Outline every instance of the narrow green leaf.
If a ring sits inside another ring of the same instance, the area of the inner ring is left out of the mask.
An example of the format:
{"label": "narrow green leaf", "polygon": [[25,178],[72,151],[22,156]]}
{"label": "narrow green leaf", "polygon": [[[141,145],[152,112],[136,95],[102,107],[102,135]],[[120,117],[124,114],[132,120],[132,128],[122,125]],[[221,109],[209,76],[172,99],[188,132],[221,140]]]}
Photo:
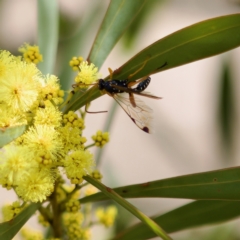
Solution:
{"label": "narrow green leaf", "polygon": [[[140,184],[127,186],[113,189],[115,192],[125,198],[159,197],[170,198],[200,199],[219,200],[231,200],[240,201],[240,167],[234,167],[236,168],[231,168],[214,171],[200,173],[187,175],[171,178]],[[98,193],[81,199],[81,203],[96,201],[105,200],[107,199],[105,195],[101,193]]]}
{"label": "narrow green leaf", "polygon": [[62,19],[64,19],[64,25],[63,30],[60,28],[59,51],[59,56],[61,59],[61,64],[58,75],[60,80],[62,89],[69,90],[70,86],[73,82],[74,77],[76,74],[69,65],[69,61],[71,60],[73,56],[86,56],[90,50],[85,47],[85,42],[89,40],[90,35],[92,35],[92,30],[94,26],[99,22],[99,18],[103,10],[104,6],[101,1],[99,1],[91,7],[91,11],[82,15],[78,17],[77,21],[73,21],[69,19],[66,20],[63,14]]}
{"label": "narrow green leaf", "polygon": [[141,77],[165,70],[205,58],[207,58],[224,52],[240,46],[240,14],[233,14],[219,17],[203,21],[190,26],[173,33],[161,39],[144,49],[132,58],[115,72],[114,78],[123,79],[138,71],[129,81],[132,81]]}
{"label": "narrow green leaf", "polygon": [[101,191],[108,197],[112,199],[134,215],[138,218],[145,224],[146,224],[148,228],[152,231],[158,236],[165,240],[169,240],[171,239],[164,231],[164,230],[153,221],[131,204],[125,200],[117,194],[111,189],[107,187],[100,182],[89,176],[88,176],[83,177],[83,178]]}
{"label": "narrow green leaf", "polygon": [[[199,226],[213,224],[230,220],[240,216],[240,205],[238,201],[214,201],[203,200],[199,201],[196,201],[173,210],[167,213],[157,217],[154,217],[153,220],[164,228],[169,234],[174,232]],[[143,240],[155,237],[154,233],[150,231],[144,224],[140,223],[124,231],[111,240],[130,240],[134,239]]]}
{"label": "narrow green leaf", "polygon": [[100,28],[96,38],[94,42],[90,53],[88,59],[89,61],[94,63],[99,69],[106,58],[111,51],[114,46],[125,31],[137,15],[147,0],[137,0],[133,1],[123,0],[114,0],[111,1],[106,14]]}
{"label": "narrow green leaf", "polygon": [[[110,110],[108,112],[108,117],[105,123],[104,128],[103,127],[104,132],[110,132],[111,129],[115,118],[116,116],[116,112],[118,108],[119,105],[115,102],[117,101],[112,101],[111,107],[109,108]],[[96,166],[99,166],[102,159],[103,152],[105,151],[105,148],[97,148],[97,150],[95,154],[95,158]]]}
{"label": "narrow green leaf", "polygon": [[9,143],[15,139],[23,134],[26,129],[27,125],[23,125],[19,126],[6,128],[0,128],[0,148]]}
{"label": "narrow green leaf", "polygon": [[17,233],[22,227],[36,211],[40,205],[41,204],[32,203],[28,206],[21,212],[15,217],[11,220],[0,224],[0,239],[7,240],[11,240]]}
{"label": "narrow green leaf", "polygon": [[[173,33],[147,47],[132,58],[121,67],[114,71],[114,79],[124,79],[129,78],[129,81],[133,81],[144,76],[172,68],[208,57],[219,54],[237,47],[240,45],[240,14],[233,14],[203,21],[190,26]],[[101,96],[101,94],[97,87],[92,88],[83,95],[79,94],[73,102],[68,105],[68,110],[77,110],[89,102]],[[134,74],[132,77],[129,75]],[[109,75],[108,77],[105,79],[109,79]]]}
{"label": "narrow green leaf", "polygon": [[38,66],[41,71],[45,74],[51,74],[54,72],[54,68],[56,59],[57,48],[58,42],[58,24],[59,20],[58,11],[58,1],[54,0],[48,1],[50,0],[38,0],[38,44],[40,48],[40,52],[42,53],[43,57],[43,62],[41,62]]}
{"label": "narrow green leaf", "polygon": [[[232,77],[230,64],[226,62],[226,63],[223,64],[222,70],[222,74],[221,78],[219,82],[219,101],[218,99],[219,104],[218,109],[217,119],[216,119],[219,126],[220,134],[222,138],[222,145],[224,149],[228,155],[231,151],[233,140],[233,133],[234,117],[236,113],[235,105],[235,101],[234,80]],[[231,160],[231,158],[227,157],[224,159],[229,163]]]}
{"label": "narrow green leaf", "polygon": [[164,1],[160,0],[153,0],[149,1],[146,1],[145,5],[144,6],[126,31],[126,32],[123,36],[123,41],[125,45],[127,48],[131,48],[135,43],[137,38],[139,37],[139,33],[141,33],[142,27],[148,19],[150,15],[154,10],[154,9],[158,8],[159,11],[161,11],[160,4],[163,5]]}

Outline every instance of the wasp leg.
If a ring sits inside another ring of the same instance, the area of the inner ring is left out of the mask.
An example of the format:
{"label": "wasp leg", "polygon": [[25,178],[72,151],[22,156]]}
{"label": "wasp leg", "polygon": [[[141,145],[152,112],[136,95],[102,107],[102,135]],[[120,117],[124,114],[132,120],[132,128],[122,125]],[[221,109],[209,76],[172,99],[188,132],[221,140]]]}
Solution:
{"label": "wasp leg", "polygon": [[86,104],[85,107],[85,112],[88,113],[92,114],[101,113],[105,113],[109,111],[103,111],[91,112],[87,110],[89,106],[89,104]]}
{"label": "wasp leg", "polygon": [[135,101],[134,94],[133,93],[129,93],[129,98],[131,105],[135,108],[137,106]]}
{"label": "wasp leg", "polygon": [[110,76],[111,81],[113,78],[113,73],[114,71],[110,68],[108,68],[108,69]]}
{"label": "wasp leg", "polygon": [[72,87],[73,88],[68,94],[67,98],[64,103],[60,106],[60,110],[61,109],[70,102],[70,101],[76,92],[80,90],[77,86],[78,85],[73,84]]}

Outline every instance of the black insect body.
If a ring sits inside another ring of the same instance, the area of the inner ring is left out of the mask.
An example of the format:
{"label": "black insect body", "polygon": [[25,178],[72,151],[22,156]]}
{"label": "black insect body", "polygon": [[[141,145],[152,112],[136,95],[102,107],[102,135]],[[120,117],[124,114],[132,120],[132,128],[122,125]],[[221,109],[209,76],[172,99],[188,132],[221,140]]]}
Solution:
{"label": "black insect body", "polygon": [[151,78],[149,77],[143,81],[139,83],[137,87],[132,89],[134,92],[141,92],[145,90],[148,86],[150,84]]}
{"label": "black insect body", "polygon": [[124,92],[124,90],[120,90],[119,87],[126,88],[128,87],[127,80],[118,80],[104,81],[103,79],[99,79],[98,86],[99,86],[99,90],[105,90],[106,92],[111,94],[122,93]]}
{"label": "black insect body", "polygon": [[[108,95],[114,98],[132,120],[139,128],[145,132],[150,133],[151,131],[151,120],[153,119],[152,114],[152,109],[147,106],[144,102],[136,98],[134,94],[156,99],[160,99],[160,97],[157,97],[144,92],[143,92],[147,87],[151,80],[150,76],[145,79],[141,79],[138,84],[136,88],[130,88],[129,85],[128,80],[117,80],[105,81],[101,78],[98,83],[99,90],[105,91]],[[125,92],[129,95],[124,95]]]}

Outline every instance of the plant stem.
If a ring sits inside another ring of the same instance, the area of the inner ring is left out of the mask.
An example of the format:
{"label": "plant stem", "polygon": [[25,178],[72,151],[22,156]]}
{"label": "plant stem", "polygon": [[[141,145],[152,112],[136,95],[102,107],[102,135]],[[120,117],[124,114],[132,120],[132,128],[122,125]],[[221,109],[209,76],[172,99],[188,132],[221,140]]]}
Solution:
{"label": "plant stem", "polygon": [[52,208],[53,216],[53,220],[52,224],[54,236],[56,238],[60,238],[60,240],[62,236],[61,219],[61,215],[59,207],[57,201],[57,196],[56,191],[58,183],[57,185],[56,183],[54,191],[51,196],[50,199],[51,204]]}
{"label": "plant stem", "polygon": [[149,227],[156,235],[160,237],[164,240],[171,240],[173,239],[169,236],[167,234],[162,228],[151,219],[144,214],[135,207],[134,206],[119,195],[110,188],[104,185],[100,182],[88,175],[87,175],[83,177],[83,178],[101,191],[108,197],[113,200],[119,204],[134,215]]}
{"label": "plant stem", "polygon": [[87,149],[91,147],[95,146],[95,143],[93,143],[89,145],[84,148]]}

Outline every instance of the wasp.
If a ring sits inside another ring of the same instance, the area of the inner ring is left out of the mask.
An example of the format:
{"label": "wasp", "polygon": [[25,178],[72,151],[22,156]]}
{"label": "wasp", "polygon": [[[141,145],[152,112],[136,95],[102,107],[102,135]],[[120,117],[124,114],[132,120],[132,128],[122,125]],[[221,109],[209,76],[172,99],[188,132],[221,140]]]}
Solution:
{"label": "wasp", "polygon": [[[149,76],[132,83],[128,83],[128,79],[124,80],[119,80],[115,79],[108,81],[101,79],[98,80],[98,86],[99,90],[103,91],[116,100],[116,101],[122,108],[127,114],[134,123],[142,130],[147,133],[151,133],[151,121],[153,118],[152,113],[152,109],[149,107],[142,101],[134,96],[134,94],[147,97],[155,99],[162,99],[159,97],[155,96],[148,94],[150,93],[143,92],[148,86],[151,80]],[[139,84],[135,88],[131,88],[132,84]]]}
{"label": "wasp", "polygon": [[[116,101],[122,108],[134,123],[142,130],[147,133],[151,133],[151,122],[153,118],[152,113],[152,109],[146,105],[143,101],[135,97],[134,95],[138,95],[150,98],[156,99],[160,99],[162,98],[150,94],[144,91],[150,83],[151,79],[149,76],[144,77],[136,81],[129,82],[129,78],[130,78],[143,69],[145,65],[148,61],[148,59],[146,59],[141,68],[140,68],[132,74],[129,75],[128,79],[122,80],[116,79],[112,79],[113,72],[109,67],[110,79],[112,80],[107,81],[103,79],[99,79],[97,83],[92,85],[97,85],[99,90],[104,92],[115,99]],[[164,67],[169,64],[166,61],[162,66],[158,67],[153,73],[157,72],[160,69]],[[102,113],[107,111],[91,112],[87,111],[87,106],[85,106],[85,111],[89,113]],[[134,88],[131,87],[136,84],[138,85]]]}

